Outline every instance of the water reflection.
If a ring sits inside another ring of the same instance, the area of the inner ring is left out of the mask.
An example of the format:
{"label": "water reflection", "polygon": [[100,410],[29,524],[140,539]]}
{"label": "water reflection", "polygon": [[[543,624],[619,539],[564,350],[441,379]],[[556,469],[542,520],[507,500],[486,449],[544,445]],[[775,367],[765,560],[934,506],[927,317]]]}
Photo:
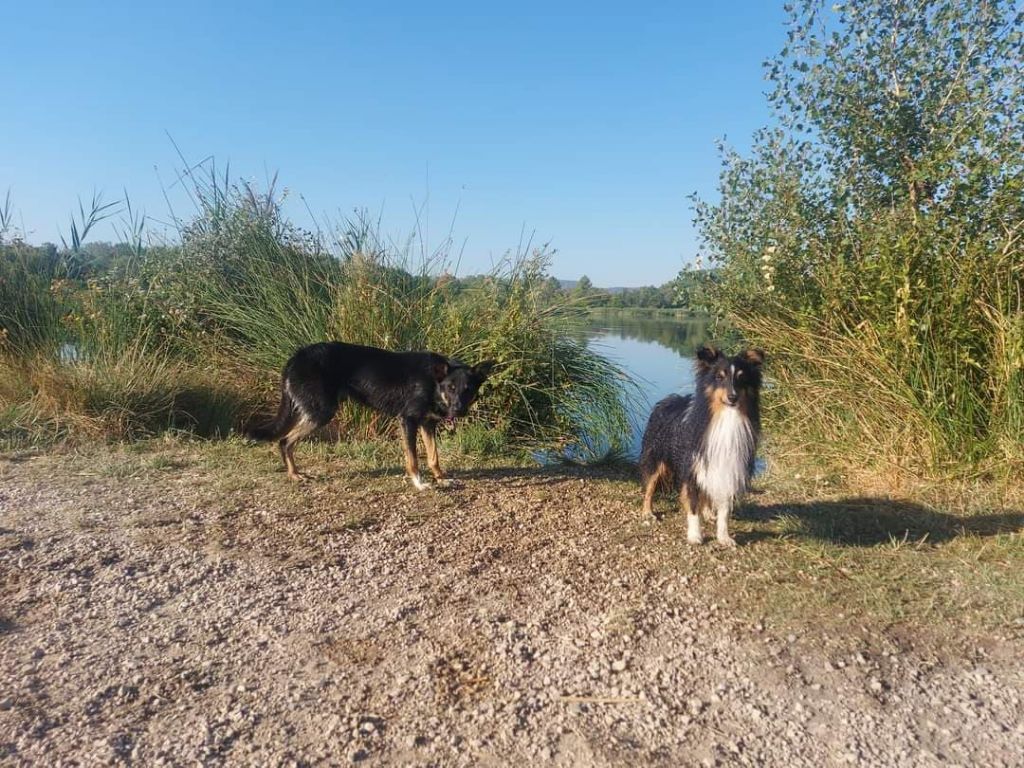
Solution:
{"label": "water reflection", "polygon": [[604,311],[591,313],[588,318],[588,331],[591,336],[614,337],[658,344],[684,358],[691,358],[699,344],[709,341],[709,319],[703,316],[687,314],[675,315],[654,314],[648,315],[625,312]]}
{"label": "water reflection", "polygon": [[639,383],[642,397],[634,404],[631,415],[635,427],[628,457],[635,459],[639,454],[642,432],[652,405],[670,393],[692,393],[694,379],[693,358],[696,346],[709,340],[709,323],[706,318],[690,315],[683,316],[645,315],[629,312],[606,311],[592,314],[583,330],[591,347],[624,367]]}

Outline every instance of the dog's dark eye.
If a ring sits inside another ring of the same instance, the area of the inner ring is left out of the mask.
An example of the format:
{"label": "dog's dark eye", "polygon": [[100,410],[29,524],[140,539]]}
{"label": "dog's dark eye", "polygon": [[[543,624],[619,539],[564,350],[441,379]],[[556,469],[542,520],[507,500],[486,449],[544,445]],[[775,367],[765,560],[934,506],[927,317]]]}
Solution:
{"label": "dog's dark eye", "polygon": [[726,374],[722,371],[718,371],[716,376],[718,380],[724,380]]}
{"label": "dog's dark eye", "polygon": [[740,370],[736,372],[735,376],[738,378],[742,377],[744,371]]}

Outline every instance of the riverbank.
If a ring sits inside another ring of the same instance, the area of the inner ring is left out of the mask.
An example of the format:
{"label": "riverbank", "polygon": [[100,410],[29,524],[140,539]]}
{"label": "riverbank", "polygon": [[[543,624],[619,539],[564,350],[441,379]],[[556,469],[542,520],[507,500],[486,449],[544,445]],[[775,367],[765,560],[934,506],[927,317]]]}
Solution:
{"label": "riverbank", "polygon": [[945,506],[850,493],[837,478],[766,474],[736,523],[737,551],[686,547],[678,514],[650,526],[640,521],[638,489],[629,469],[482,465],[441,449],[458,480],[452,488],[418,494],[403,482],[394,445],[368,444],[340,452],[326,444],[311,445],[302,459],[315,478],[302,486],[286,483],[271,450],[235,442],[166,440],[81,451],[5,454],[0,464],[0,561],[3,697],[0,703],[0,754],[13,765],[76,759],[84,763],[345,762],[445,764],[694,764],[718,760],[749,764],[1014,764],[1024,744],[1024,674],[1020,669],[1023,558],[1021,512],[977,491]]}

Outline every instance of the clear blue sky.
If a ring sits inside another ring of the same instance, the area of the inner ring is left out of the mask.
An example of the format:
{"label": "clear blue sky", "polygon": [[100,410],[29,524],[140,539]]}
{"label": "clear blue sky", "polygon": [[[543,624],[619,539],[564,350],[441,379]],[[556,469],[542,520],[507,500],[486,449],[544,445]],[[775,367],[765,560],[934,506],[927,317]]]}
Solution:
{"label": "clear blue sky", "polygon": [[[781,48],[784,37],[782,0],[640,3],[493,3],[253,2],[92,3],[15,0],[4,5],[4,113],[0,123],[0,197],[8,188],[31,241],[56,240],[77,200],[101,189],[108,200],[127,193],[152,217],[167,218],[162,191],[179,165],[168,132],[192,162],[212,154],[240,177],[262,181],[276,170],[293,196],[288,209],[298,223],[308,223],[298,192],[317,214],[336,218],[359,207],[381,212],[389,234],[411,229],[414,204],[428,203],[429,239],[438,242],[456,211],[455,236],[465,247],[460,274],[482,271],[518,242],[523,229],[558,249],[552,272],[563,279],[588,274],[597,286],[656,284],[671,278],[697,252],[688,193],[714,194],[719,164],[714,145],[717,137],[745,147],[753,130],[768,121],[761,62]],[[189,208],[175,196],[179,215]],[[106,226],[95,237],[113,238]]]}

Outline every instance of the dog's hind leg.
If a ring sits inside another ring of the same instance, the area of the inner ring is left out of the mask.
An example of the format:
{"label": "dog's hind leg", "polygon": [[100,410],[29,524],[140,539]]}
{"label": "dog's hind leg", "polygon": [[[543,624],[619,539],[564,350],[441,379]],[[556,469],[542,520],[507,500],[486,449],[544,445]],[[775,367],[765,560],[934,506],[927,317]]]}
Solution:
{"label": "dog's hind leg", "polygon": [[403,433],[403,446],[405,454],[406,471],[413,484],[419,491],[431,487],[423,481],[419,471],[417,452],[417,435],[418,425],[416,419],[409,417],[404,417],[402,421]]}
{"label": "dog's hind leg", "polygon": [[664,462],[659,462],[650,476],[645,479],[644,487],[643,512],[645,518],[656,518],[653,507],[653,502],[655,494],[660,483],[667,479],[669,473],[667,467]]}
{"label": "dog's hind leg", "polygon": [[436,424],[431,421],[420,426],[419,430],[424,442],[428,466],[435,480],[441,481],[446,477],[440,465],[436,440]]}
{"label": "dog's hind leg", "polygon": [[319,428],[329,423],[336,413],[339,402],[339,394],[330,391],[322,381],[315,381],[297,385],[290,380],[285,383],[286,391],[293,400],[297,420],[279,440],[279,449],[287,471],[288,479],[295,481],[300,481],[306,478],[297,469],[294,458],[294,452],[296,444]]}
{"label": "dog's hind leg", "polygon": [[297,470],[294,458],[294,451],[296,443],[317,429],[319,425],[304,416],[278,441],[279,449],[286,468],[288,479],[295,481],[301,481],[306,478]]}

